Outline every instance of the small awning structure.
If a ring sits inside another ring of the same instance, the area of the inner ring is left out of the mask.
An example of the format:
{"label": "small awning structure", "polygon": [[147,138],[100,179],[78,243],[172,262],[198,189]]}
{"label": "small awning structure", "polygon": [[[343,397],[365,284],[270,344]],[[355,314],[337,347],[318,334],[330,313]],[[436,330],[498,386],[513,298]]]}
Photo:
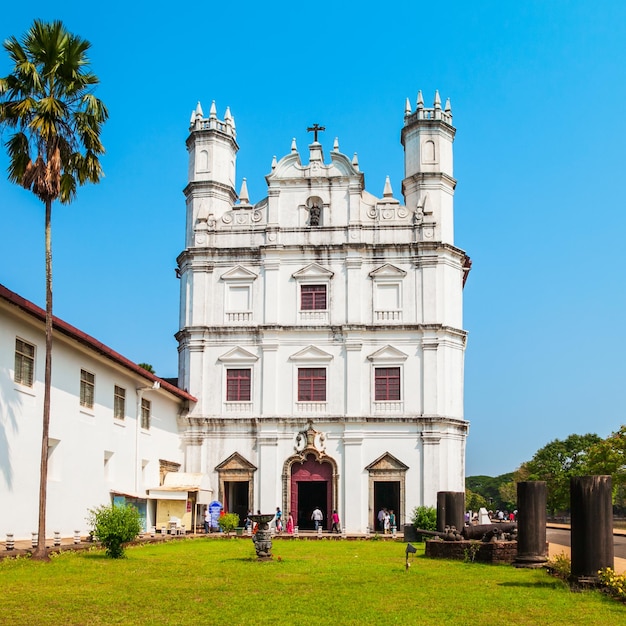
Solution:
{"label": "small awning structure", "polygon": [[184,501],[188,499],[189,492],[198,492],[196,503],[200,504],[209,504],[211,500],[213,490],[210,488],[208,478],[205,474],[199,473],[169,472],[164,476],[164,484],[158,487],[148,490],[148,498],[160,500],[175,500]]}
{"label": "small awning structure", "polygon": [[146,500],[147,496],[145,494],[138,494],[122,491],[112,489],[110,492],[111,496],[116,497],[123,497],[132,500]]}

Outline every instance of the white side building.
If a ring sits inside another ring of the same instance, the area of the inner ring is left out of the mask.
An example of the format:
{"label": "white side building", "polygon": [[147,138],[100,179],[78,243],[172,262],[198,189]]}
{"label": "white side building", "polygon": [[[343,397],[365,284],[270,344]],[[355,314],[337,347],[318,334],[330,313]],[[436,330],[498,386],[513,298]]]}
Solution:
{"label": "white side building", "polygon": [[463,417],[463,369],[466,338],[462,318],[462,294],[470,260],[453,242],[453,142],[455,133],[449,103],[442,109],[438,93],[432,108],[425,108],[420,93],[414,113],[407,104],[401,136],[405,156],[404,201],[395,198],[388,178],[381,199],[367,192],[357,159],[341,154],[337,139],[326,157],[316,127],[304,159],[293,141],[290,153],[270,165],[267,197],[253,204],[244,178],[238,195],[235,190],[236,127],[229,109],[220,121],[214,103],[207,118],[198,104],[190,122],[185,251],[178,258],[181,292],[179,385],[198,399],[184,420],[185,471],[208,474],[214,493],[227,510],[243,514],[250,509],[272,512],[278,506],[293,514],[296,525],[306,529],[314,506],[322,509],[328,529],[331,511],[336,508],[347,531],[359,532],[374,526],[379,507],[394,509],[399,526],[409,519],[415,505],[435,505],[438,490],[464,491],[466,423]]}
{"label": "white side building", "polygon": [[[84,535],[88,530],[86,519],[89,509],[113,502],[133,502],[145,518],[146,529],[156,524],[159,510],[162,518],[168,516],[168,508],[179,512],[189,508],[189,504],[182,505],[174,499],[193,503],[198,500],[199,491],[150,494],[150,490],[162,488],[165,473],[178,471],[185,459],[178,425],[194,397],[146,371],[98,341],[55,317],[54,326],[46,534],[50,538],[56,530],[63,536],[72,536],[76,529]],[[11,532],[16,540],[28,538],[37,530],[45,347],[44,311],[0,284],[0,538]],[[171,498],[171,506],[157,498]]]}

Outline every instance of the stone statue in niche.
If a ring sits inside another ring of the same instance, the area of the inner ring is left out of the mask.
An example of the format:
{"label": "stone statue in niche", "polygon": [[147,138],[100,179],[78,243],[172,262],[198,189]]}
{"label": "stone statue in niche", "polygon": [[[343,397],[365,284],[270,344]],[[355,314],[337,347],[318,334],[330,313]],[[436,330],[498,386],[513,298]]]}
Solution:
{"label": "stone statue in niche", "polygon": [[421,198],[417,205],[414,213],[413,220],[415,225],[420,225],[423,223],[424,219],[426,202],[428,198],[428,194],[425,194],[423,198]]}
{"label": "stone statue in niche", "polygon": [[310,217],[309,218],[309,225],[312,227],[316,227],[320,225],[321,215],[321,208],[315,203],[309,210]]}

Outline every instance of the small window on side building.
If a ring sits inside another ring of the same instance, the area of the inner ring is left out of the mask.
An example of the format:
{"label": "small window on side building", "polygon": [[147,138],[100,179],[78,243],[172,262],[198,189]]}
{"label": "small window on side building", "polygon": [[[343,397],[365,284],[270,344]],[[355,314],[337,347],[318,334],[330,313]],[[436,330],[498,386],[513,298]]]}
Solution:
{"label": "small window on side building", "polygon": [[151,412],[151,401],[144,398],[142,398],[141,403],[141,428],[147,430],[150,428]]}
{"label": "small window on side building", "polygon": [[16,337],[15,361],[14,382],[28,387],[32,387],[34,378],[34,366],[35,346]]}
{"label": "small window on side building", "polygon": [[125,389],[115,385],[114,390],[114,418],[121,420],[125,420]]}
{"label": "small window on side building", "polygon": [[94,405],[95,385],[95,375],[85,370],[81,370],[80,389],[80,405],[86,408],[92,409]]}

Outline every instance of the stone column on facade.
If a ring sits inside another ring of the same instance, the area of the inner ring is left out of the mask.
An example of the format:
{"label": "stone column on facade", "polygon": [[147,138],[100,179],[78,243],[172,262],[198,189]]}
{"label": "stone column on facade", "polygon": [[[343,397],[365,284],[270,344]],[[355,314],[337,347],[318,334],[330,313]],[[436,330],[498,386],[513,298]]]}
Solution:
{"label": "stone column on facade", "polygon": [[264,263],[264,269],[265,273],[264,280],[264,298],[263,305],[264,309],[262,323],[265,324],[274,324],[285,323],[285,320],[279,319],[280,287],[279,273],[280,261],[277,259],[266,259]]}
{"label": "stone column on facade", "polygon": [[341,494],[342,504],[340,514],[342,513],[342,527],[351,532],[357,532],[364,531],[368,523],[365,516],[368,508],[367,503],[363,501],[363,475],[361,469],[363,465],[362,456],[363,432],[359,431],[345,431],[343,437],[343,465],[341,470],[343,477],[343,490]]}
{"label": "stone column on facade", "polygon": [[193,415],[205,415],[207,410],[206,404],[211,400],[204,394],[202,394],[202,382],[204,379],[204,343],[201,338],[192,337],[189,342],[187,349],[188,353],[188,381],[186,381],[188,388],[192,394],[196,396],[199,400],[193,408]]}
{"label": "stone column on facade", "polygon": [[[270,183],[268,190],[267,218],[268,230],[273,230],[277,228],[279,224],[280,193],[280,187],[275,183]],[[273,241],[269,241],[270,245],[276,243],[276,237]]]}
{"label": "stone column on facade", "polygon": [[423,459],[421,471],[421,479],[423,494],[423,504],[427,506],[434,506],[437,501],[437,491],[439,487],[440,479],[440,471],[439,467],[440,451],[439,447],[441,436],[439,432],[425,431],[421,433],[423,452]]}
{"label": "stone column on facade", "polygon": [[215,302],[213,265],[206,262],[195,262],[192,264],[191,285],[191,315],[190,326],[206,326],[215,323],[212,313],[212,303]]}
{"label": "stone column on facade", "polygon": [[[362,348],[362,341],[358,339],[350,338],[345,341],[345,413],[347,416],[354,415],[361,415],[363,411],[362,374],[361,352]],[[367,405],[369,409],[369,401]]]}
{"label": "stone column on facade", "polygon": [[612,478],[608,475],[601,476],[579,476],[570,478],[571,522],[571,576],[577,580],[586,579],[597,580],[599,570],[607,567],[614,568],[613,514],[612,509]]}
{"label": "stone column on facade", "polygon": [[361,224],[361,188],[360,183],[355,181],[349,184],[349,204],[348,213],[349,211],[348,220],[350,226],[356,223]]}
{"label": "stone column on facade", "polygon": [[278,343],[272,343],[266,342],[261,347],[263,354],[261,372],[261,415],[268,416],[277,414],[278,409],[277,402],[277,386],[281,379],[278,372],[277,354],[278,350]]}
{"label": "stone column on facade", "polygon": [[517,483],[518,531],[518,539],[517,556],[515,562],[516,567],[541,567],[547,560],[546,510],[547,496],[546,481],[524,481]]}
{"label": "stone column on facade", "polygon": [[199,433],[191,433],[185,437],[185,471],[191,473],[203,473],[202,462],[202,448],[204,440],[203,436]]}
{"label": "stone column on facade", "polygon": [[434,252],[426,256],[420,257],[418,261],[417,273],[421,274],[421,316],[424,324],[441,323],[441,318],[437,300],[438,289],[437,257]]}
{"label": "stone column on facade", "polygon": [[355,258],[349,256],[346,260],[346,291],[347,295],[346,300],[346,324],[362,324],[362,314],[364,308],[362,300],[362,279],[361,274],[362,260],[360,256]]}
{"label": "stone column on facade", "polygon": [[278,464],[278,435],[274,426],[266,428],[260,427],[257,437],[258,463],[257,479],[258,483],[256,491],[258,495],[257,507],[262,513],[274,511],[276,506],[281,504],[281,484],[279,479],[282,467]]}
{"label": "stone column on facade", "polygon": [[423,415],[428,416],[439,415],[438,404],[438,350],[439,342],[437,337],[424,337],[422,341],[422,352],[423,356],[422,363],[422,377],[423,383],[422,387],[423,397]]}

